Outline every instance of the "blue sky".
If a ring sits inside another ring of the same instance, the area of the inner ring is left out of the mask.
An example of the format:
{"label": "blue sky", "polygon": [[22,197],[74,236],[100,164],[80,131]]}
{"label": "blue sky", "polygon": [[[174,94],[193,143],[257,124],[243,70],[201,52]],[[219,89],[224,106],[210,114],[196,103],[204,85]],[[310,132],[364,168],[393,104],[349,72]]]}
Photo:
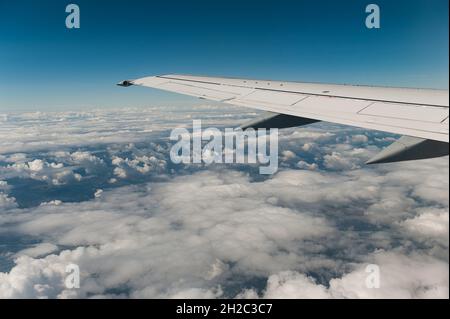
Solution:
{"label": "blue sky", "polygon": [[[81,13],[81,29],[71,30],[65,28],[65,8],[69,1],[19,1],[0,1],[0,111],[11,112],[18,110],[75,110],[80,108],[137,106],[193,103],[194,99],[142,88],[124,89],[113,85],[120,80],[156,74],[179,73],[218,76],[232,76],[287,80],[440,88],[448,88],[448,0],[384,1],[245,1],[167,1],[161,2],[135,1],[107,1],[77,0]],[[365,6],[370,3],[377,3],[381,9],[381,29],[371,31],[365,27]]]}

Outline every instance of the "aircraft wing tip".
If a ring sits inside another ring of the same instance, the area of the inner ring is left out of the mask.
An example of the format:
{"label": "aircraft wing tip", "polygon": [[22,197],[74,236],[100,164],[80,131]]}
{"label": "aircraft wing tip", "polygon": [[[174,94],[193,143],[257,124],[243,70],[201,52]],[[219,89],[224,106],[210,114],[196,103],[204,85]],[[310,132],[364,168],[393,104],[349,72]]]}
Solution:
{"label": "aircraft wing tip", "polygon": [[127,87],[128,87],[134,84],[132,81],[128,80],[123,80],[125,81],[121,81],[117,83],[118,86]]}

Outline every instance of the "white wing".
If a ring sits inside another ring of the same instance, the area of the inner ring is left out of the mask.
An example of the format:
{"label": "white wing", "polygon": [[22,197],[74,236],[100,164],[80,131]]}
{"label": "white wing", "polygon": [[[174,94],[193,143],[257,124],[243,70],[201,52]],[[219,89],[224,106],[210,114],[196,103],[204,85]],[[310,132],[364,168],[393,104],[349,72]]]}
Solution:
{"label": "white wing", "polygon": [[[118,83],[123,86],[138,85],[164,90],[235,105],[258,109],[288,116],[336,123],[389,132],[416,138],[420,141],[428,140],[449,143],[449,94],[447,90],[418,89],[341,85],[288,82],[227,78],[205,77],[178,75],[164,75],[147,77]],[[448,154],[448,143],[446,146]]]}

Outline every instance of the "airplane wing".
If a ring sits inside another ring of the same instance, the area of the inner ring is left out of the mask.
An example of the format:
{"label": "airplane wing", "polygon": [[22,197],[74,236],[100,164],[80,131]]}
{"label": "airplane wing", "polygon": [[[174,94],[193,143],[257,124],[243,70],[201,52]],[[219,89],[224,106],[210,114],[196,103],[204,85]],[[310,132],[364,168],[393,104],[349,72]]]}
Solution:
{"label": "airplane wing", "polygon": [[178,75],[160,75],[124,81],[117,84],[122,86],[139,85],[215,101],[262,110],[268,112],[261,118],[241,127],[275,127],[279,128],[304,125],[318,121],[324,121],[399,134],[404,136],[368,162],[379,163],[426,158],[448,155],[449,129],[449,90],[418,89],[306,83],[259,80]]}

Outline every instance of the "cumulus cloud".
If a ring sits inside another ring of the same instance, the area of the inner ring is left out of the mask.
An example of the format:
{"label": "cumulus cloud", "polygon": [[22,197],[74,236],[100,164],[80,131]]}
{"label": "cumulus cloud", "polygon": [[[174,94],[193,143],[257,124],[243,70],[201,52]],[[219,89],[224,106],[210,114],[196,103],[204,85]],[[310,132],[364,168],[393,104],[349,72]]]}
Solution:
{"label": "cumulus cloud", "polygon": [[[5,245],[0,256],[14,262],[12,267],[0,270],[0,298],[101,298],[105,297],[164,298],[216,298],[220,297],[255,298],[448,298],[448,158],[366,167],[362,163],[392,140],[389,136],[357,129],[320,123],[308,127],[280,131],[280,171],[273,176],[263,177],[254,172],[252,165],[176,166],[170,163],[167,127],[188,126],[195,113],[150,108],[141,112],[136,110],[14,115],[6,117],[0,131],[8,136],[0,144],[0,238],[31,238],[33,243],[19,249]],[[209,125],[236,126],[240,119],[254,115],[204,106],[197,109]],[[81,273],[81,289],[69,290],[64,284],[66,266],[72,263],[79,265]],[[380,266],[380,289],[366,288],[367,264]],[[43,129],[41,137],[33,135],[39,126]],[[39,198],[28,202],[30,194]],[[61,198],[65,191],[70,202]]]}
{"label": "cumulus cloud", "polygon": [[29,178],[35,180],[41,181],[55,185],[61,185],[73,181],[79,181],[83,178],[79,173],[74,172],[74,168],[66,168],[63,163],[47,162],[40,159],[36,159],[29,161],[25,158],[15,158],[14,156],[7,159],[11,162],[14,157],[16,162],[0,167],[0,174],[5,178]]}
{"label": "cumulus cloud", "polygon": [[19,257],[23,255],[25,255],[31,257],[37,257],[45,255],[48,255],[53,252],[57,250],[59,248],[55,245],[50,243],[41,243],[32,247],[22,250],[16,254]]}
{"label": "cumulus cloud", "polygon": [[267,287],[264,296],[265,298],[276,299],[305,299],[309,298],[314,299],[323,299],[329,297],[326,287],[315,282],[315,280],[300,273],[289,271],[269,276],[267,283]]}
{"label": "cumulus cloud", "polygon": [[449,226],[449,217],[446,211],[440,210],[435,211],[427,211],[411,219],[404,221],[403,224],[407,229],[413,232],[420,233],[425,235],[436,236],[444,236],[448,234]]}
{"label": "cumulus cloud", "polygon": [[316,170],[318,167],[319,166],[315,163],[311,163],[311,164],[304,161],[300,161],[297,163],[297,167],[301,169],[314,170]]}
{"label": "cumulus cloud", "polygon": [[114,175],[120,178],[126,178],[133,175],[137,174],[160,173],[165,171],[167,163],[165,159],[158,158],[154,156],[150,156],[144,155],[140,156],[134,155],[132,159],[115,156],[112,159],[112,164],[115,166],[114,171]]}
{"label": "cumulus cloud", "polygon": [[[352,287],[357,281],[359,290],[364,285],[367,274],[359,267],[347,274],[345,260],[350,257],[348,253],[338,254],[332,258],[325,252],[345,250],[350,246],[355,250],[353,258],[360,263],[369,260],[378,263],[388,275],[388,288],[378,291],[374,297],[416,297],[434,295],[445,297],[445,272],[448,263],[433,256],[410,257],[397,244],[399,262],[394,254],[373,258],[365,240],[365,231],[357,232],[337,223],[362,218],[357,208],[350,209],[353,202],[376,200],[384,195],[379,180],[362,186],[353,173],[343,177],[308,171],[285,171],[264,182],[253,182],[244,174],[231,171],[202,172],[163,183],[125,187],[105,192],[98,198],[88,202],[37,207],[16,216],[9,216],[4,220],[15,232],[40,237],[45,236],[53,245],[80,247],[38,259],[19,258],[10,273],[3,275],[3,285],[9,287],[7,297],[17,296],[54,297],[67,294],[63,286],[52,290],[31,288],[31,283],[15,283],[17,277],[28,276],[18,271],[33,269],[33,288],[38,283],[53,287],[56,281],[64,280],[64,273],[60,268],[69,262],[78,263],[85,274],[81,290],[77,290],[76,297],[103,296],[116,287],[125,285],[129,288],[131,297],[216,296],[230,296],[226,282],[235,276],[269,278],[265,293],[254,292],[266,297],[368,297],[369,295]],[[396,243],[385,231],[376,232],[383,240],[371,239],[371,245],[385,250]],[[399,283],[390,277],[396,278],[398,269],[407,269],[410,260],[418,263],[407,270],[419,277],[402,277]],[[58,266],[48,279],[35,268],[35,264],[48,266],[50,262]],[[307,273],[321,273],[327,279],[320,284]],[[402,284],[402,290],[392,295],[387,294],[398,284]],[[428,266],[432,269],[422,276],[416,270]],[[336,212],[322,211],[327,205],[334,205]],[[346,207],[347,212],[343,216],[340,207]],[[347,192],[357,186],[359,192]],[[429,292],[425,287],[434,287]],[[339,182],[339,189],[333,186]]]}
{"label": "cumulus cloud", "polygon": [[11,197],[9,197],[5,194],[1,192],[0,193],[0,208],[5,210],[9,209],[14,208],[16,207],[16,203],[15,198]]}
{"label": "cumulus cloud", "polygon": [[[324,219],[312,216],[308,213],[300,214],[291,209],[274,207],[260,198],[263,194],[251,188],[246,177],[232,172],[223,179],[216,174],[203,173],[193,177],[180,178],[172,182],[155,185],[144,190],[133,187],[108,193],[104,192],[102,197],[88,203],[41,206],[30,211],[30,215],[18,217],[20,221],[15,227],[16,231],[37,236],[50,236],[56,245],[97,247],[90,256],[79,255],[87,259],[79,266],[83,269],[90,268],[92,273],[105,272],[105,277],[97,278],[103,287],[132,281],[138,295],[144,292],[148,297],[167,296],[189,288],[193,284],[207,286],[230,275],[232,271],[265,275],[276,269],[293,266],[304,257],[293,253],[298,249],[295,244],[334,232]],[[118,256],[109,263],[113,269],[105,270],[103,260],[111,258],[112,254]],[[174,283],[186,282],[179,287],[174,287],[165,279],[169,274]],[[227,200],[239,194],[243,197],[233,202]],[[14,218],[10,215],[9,224],[14,223]],[[198,191],[198,196],[192,197],[194,191]],[[267,192],[262,184],[261,192]],[[77,264],[83,260],[71,260]],[[229,264],[234,264],[233,269],[229,269]],[[135,262],[130,256],[136,256]],[[50,259],[59,258],[51,255]],[[117,269],[124,269],[118,274]],[[91,292],[87,290],[84,296]]]}
{"label": "cumulus cloud", "polygon": [[[374,298],[400,299],[423,298],[448,298],[448,264],[442,261],[414,255],[410,256],[383,252],[377,252],[369,257],[374,264],[365,264],[357,265],[356,269],[340,278],[332,279],[326,286],[319,284],[312,278],[297,272],[287,271],[272,275],[268,279],[266,288],[261,297],[278,299],[283,298],[303,298],[319,299],[328,298],[361,298],[365,299]],[[379,277],[379,286],[367,285],[369,265],[375,265],[380,268]],[[256,291],[247,291],[240,297],[259,297]]]}

